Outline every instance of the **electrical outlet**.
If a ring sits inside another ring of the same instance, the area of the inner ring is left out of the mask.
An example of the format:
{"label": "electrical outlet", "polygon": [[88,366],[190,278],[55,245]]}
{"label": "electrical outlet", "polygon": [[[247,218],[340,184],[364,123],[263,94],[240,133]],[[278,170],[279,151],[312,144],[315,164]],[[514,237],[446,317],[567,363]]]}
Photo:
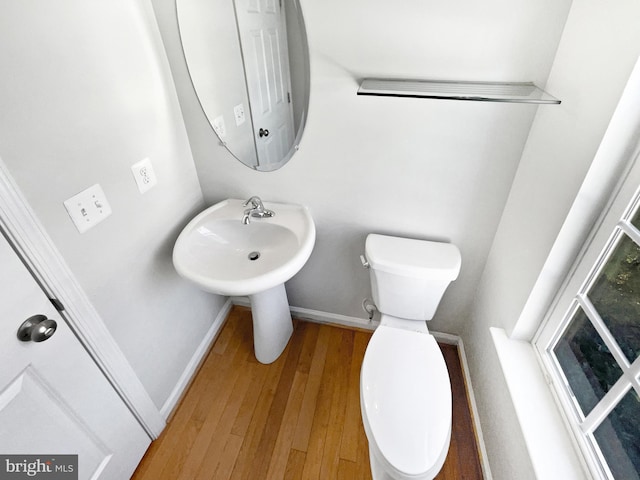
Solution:
{"label": "electrical outlet", "polygon": [[139,162],[138,162],[131,167],[134,177],[140,193],[143,194],[157,184],[157,180],[150,159],[146,158]]}
{"label": "electrical outlet", "polygon": [[245,114],[243,105],[242,103],[237,105],[234,108],[234,114],[235,118],[236,126],[238,126],[242,125],[245,121]]}
{"label": "electrical outlet", "polygon": [[70,198],[63,203],[74,224],[80,233],[84,233],[98,223],[102,221],[112,213],[111,208],[102,189],[98,183]]}
{"label": "electrical outlet", "polygon": [[213,127],[215,131],[220,138],[222,138],[226,136],[226,128],[224,118],[221,114],[220,116],[216,117],[213,122]]}

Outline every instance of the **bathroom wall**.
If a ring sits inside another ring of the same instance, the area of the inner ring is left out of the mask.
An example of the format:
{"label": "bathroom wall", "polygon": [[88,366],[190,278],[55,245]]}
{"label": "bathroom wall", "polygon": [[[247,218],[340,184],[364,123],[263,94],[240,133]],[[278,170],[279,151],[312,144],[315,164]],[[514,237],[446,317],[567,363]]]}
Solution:
{"label": "bathroom wall", "polygon": [[[147,0],[115,0],[99,2],[64,0],[53,2],[23,0],[4,3],[0,22],[0,63],[4,67],[0,80],[0,158],[5,163],[157,406],[161,409],[225,299],[200,292],[175,275],[171,260],[172,245],[183,224],[204,205],[175,91],[151,6]],[[63,201],[97,182],[102,186],[113,212],[111,216],[84,234],[79,234],[65,211]],[[129,166],[148,156],[158,177],[158,185],[143,195],[139,194]]]}
{"label": "bathroom wall", "polygon": [[[612,3],[599,1],[574,0],[547,84],[547,89],[562,98],[562,104],[556,108],[540,108],[537,113],[479,286],[471,317],[463,334],[477,402],[494,478],[514,478],[514,473],[519,471],[518,478],[529,478],[521,468],[528,463],[527,453],[510,439],[517,424],[504,381],[489,333],[489,327],[496,326],[511,331],[520,319],[527,300],[594,156],[632,69],[640,53],[640,31],[637,27],[637,20],[640,16],[640,4],[633,0]],[[545,305],[535,305],[542,316]]]}
{"label": "bathroom wall", "polygon": [[[245,84],[242,80],[244,73],[233,2],[225,0],[201,0],[191,1],[175,2],[174,8],[182,23],[182,42],[189,54],[189,69],[190,77],[197,87],[200,102],[204,105],[211,122],[220,116],[224,119],[225,140],[232,150],[249,164],[257,164],[256,146],[253,137],[253,123],[248,111],[249,101]],[[246,121],[238,126],[234,120],[234,107],[240,104],[247,110]],[[217,68],[218,65],[224,65],[223,69]],[[219,94],[222,88],[224,95]]]}
{"label": "bathroom wall", "polygon": [[469,309],[537,107],[529,105],[363,97],[356,96],[359,77],[374,76],[466,80],[533,81],[544,85],[571,1],[490,1],[479,4],[465,0],[451,3],[411,0],[399,4],[375,0],[301,2],[311,50],[311,95],[308,124],[297,155],[281,170],[269,173],[254,172],[240,164],[219,144],[199,107],[182,56],[172,0],[153,0],[180,101],[206,202],[213,203],[227,197],[247,198],[255,193],[266,200],[299,202],[309,205],[317,225],[317,245],[307,265],[287,285],[291,305],[337,314],[365,318],[360,302],[370,295],[368,274],[359,264],[367,232],[377,232],[454,242],[461,248],[463,259],[461,275],[447,293],[430,328],[458,334],[468,318]]}

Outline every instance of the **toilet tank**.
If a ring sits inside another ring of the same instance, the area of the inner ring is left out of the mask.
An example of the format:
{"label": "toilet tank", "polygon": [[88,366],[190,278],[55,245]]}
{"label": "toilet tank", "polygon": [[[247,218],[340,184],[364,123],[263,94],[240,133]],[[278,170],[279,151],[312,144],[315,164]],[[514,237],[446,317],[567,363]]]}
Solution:
{"label": "toilet tank", "polygon": [[373,299],[376,306],[381,313],[401,318],[415,320],[431,320],[448,285],[457,278],[461,265],[461,257],[459,249],[452,244],[374,234],[368,234],[365,245],[365,254],[369,265]]}

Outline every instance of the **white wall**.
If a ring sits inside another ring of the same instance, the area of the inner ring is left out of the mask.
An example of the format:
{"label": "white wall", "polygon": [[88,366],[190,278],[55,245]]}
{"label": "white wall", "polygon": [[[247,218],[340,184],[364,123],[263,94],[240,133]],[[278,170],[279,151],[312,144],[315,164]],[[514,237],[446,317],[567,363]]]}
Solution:
{"label": "white wall", "polygon": [[[562,104],[554,109],[538,109],[479,287],[471,318],[464,331],[464,338],[483,429],[495,478],[513,478],[514,469],[527,461],[525,452],[511,443],[511,432],[517,427],[513,421],[495,422],[496,405],[509,405],[509,400],[496,355],[491,346],[488,327],[494,326],[512,330],[520,318],[524,307],[595,154],[632,69],[640,52],[640,31],[637,26],[640,10],[640,4],[633,0],[612,3],[600,1],[574,0],[546,88],[562,99]],[[544,313],[543,304],[536,307]]]}
{"label": "white wall", "polygon": [[[253,125],[249,110],[249,99],[247,93],[237,27],[235,21],[234,3],[227,0],[185,0],[175,2],[175,6],[180,23],[182,44],[188,59],[190,77],[197,91],[203,108],[212,124],[220,115],[224,119],[225,131],[224,141],[232,151],[250,165],[257,165],[256,147],[253,138]],[[241,103],[246,110],[246,121],[238,126],[235,121],[234,107]]]}
{"label": "white wall", "polygon": [[226,198],[260,195],[263,199],[304,203],[310,207],[318,229],[316,248],[307,265],[287,286],[291,305],[364,318],[360,301],[370,295],[368,273],[360,267],[359,254],[363,252],[365,235],[371,231],[454,242],[462,249],[463,265],[460,277],[448,291],[431,328],[456,333],[462,329],[518,163],[536,107],[525,105],[362,97],[355,96],[360,76],[383,76],[464,80],[546,81],[570,1],[501,1],[448,3],[412,0],[401,4],[365,0],[316,2],[301,1],[311,49],[311,98],[308,123],[299,151],[283,169],[269,173],[253,172],[234,160],[220,145],[205,120],[191,86],[181,53],[172,0],[154,0],[154,6],[169,57],[206,202],[211,203]]}
{"label": "white wall", "polygon": [[[95,2],[68,0],[53,2],[25,1],[5,3],[0,18],[0,63],[4,68],[0,80],[0,155],[117,342],[158,407],[162,407],[221,306],[223,298],[201,293],[176,276],[171,261],[172,245],[183,224],[204,205],[170,73],[151,7],[147,0]],[[82,235],[77,232],[63,206],[63,201],[95,183],[101,184],[114,212],[108,219]],[[144,195],[139,194],[129,166],[149,156],[158,177],[158,185]]]}
{"label": "white wall", "polygon": [[[487,265],[487,279],[496,284],[495,290],[504,292],[494,314],[498,318],[496,326],[510,330],[518,319],[520,311],[530,292],[560,228],[590,165],[631,71],[640,52],[640,31],[633,19],[640,11],[638,2],[630,0],[615,3],[574,1],[547,86],[564,101],[558,108],[539,110],[532,128]],[[517,264],[518,269],[508,268]]]}

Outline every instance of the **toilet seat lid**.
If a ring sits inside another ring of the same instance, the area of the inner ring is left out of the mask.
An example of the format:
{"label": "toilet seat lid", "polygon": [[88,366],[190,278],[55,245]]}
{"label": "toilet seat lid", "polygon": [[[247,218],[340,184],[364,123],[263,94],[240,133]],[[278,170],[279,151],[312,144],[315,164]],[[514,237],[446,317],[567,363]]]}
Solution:
{"label": "toilet seat lid", "polygon": [[370,341],[365,354],[361,371],[361,399],[364,421],[372,436],[379,451],[393,468],[407,475],[419,475],[428,471],[444,460],[448,450],[451,431],[451,389],[448,371],[439,347],[433,336],[427,333],[419,333],[386,326],[379,326]]}

